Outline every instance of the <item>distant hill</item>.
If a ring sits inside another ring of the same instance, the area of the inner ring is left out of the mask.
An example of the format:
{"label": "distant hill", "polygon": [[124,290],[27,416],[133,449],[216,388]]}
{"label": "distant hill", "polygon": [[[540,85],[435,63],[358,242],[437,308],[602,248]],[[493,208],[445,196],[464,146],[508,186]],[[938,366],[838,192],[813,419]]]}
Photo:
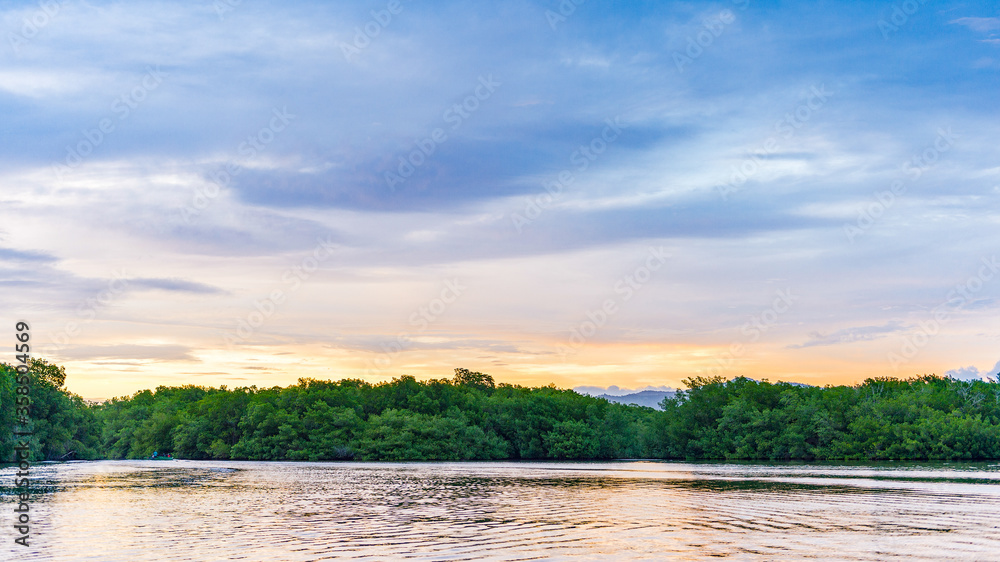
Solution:
{"label": "distant hill", "polygon": [[596,397],[606,399],[613,402],[624,404],[635,404],[660,409],[659,404],[665,397],[674,397],[675,391],[662,391],[646,390],[640,392],[619,396],[615,396],[604,394],[599,395]]}

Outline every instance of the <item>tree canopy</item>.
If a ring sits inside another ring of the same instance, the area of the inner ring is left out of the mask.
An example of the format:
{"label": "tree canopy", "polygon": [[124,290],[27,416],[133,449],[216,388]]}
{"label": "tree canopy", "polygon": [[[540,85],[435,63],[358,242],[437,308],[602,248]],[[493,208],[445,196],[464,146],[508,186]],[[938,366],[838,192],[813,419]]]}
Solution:
{"label": "tree canopy", "polygon": [[[818,387],[744,379],[694,378],[685,381],[687,388],[662,403],[663,410],[618,404],[554,387],[525,387],[495,382],[491,376],[459,367],[452,378],[420,381],[407,374],[377,385],[353,378],[334,381],[304,378],[289,387],[227,389],[188,385],[145,390],[92,405],[64,389],[65,369],[37,358],[30,363],[32,459],[58,459],[71,452],[79,458],[144,458],[156,451],[190,459],[309,460],[397,460],[602,459],[637,458],[680,459],[855,460],[1000,459],[1000,386],[994,382],[964,381],[930,375],[907,379],[869,378],[859,385]],[[0,363],[0,424],[14,427],[15,370]],[[12,459],[14,437],[9,430],[0,434],[0,459]]]}

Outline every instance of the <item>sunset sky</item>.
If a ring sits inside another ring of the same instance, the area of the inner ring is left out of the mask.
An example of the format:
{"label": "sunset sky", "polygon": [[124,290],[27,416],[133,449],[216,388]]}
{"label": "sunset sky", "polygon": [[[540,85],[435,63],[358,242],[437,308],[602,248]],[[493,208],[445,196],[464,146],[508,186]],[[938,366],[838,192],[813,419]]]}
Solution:
{"label": "sunset sky", "polygon": [[1000,9],[995,2],[606,2],[590,1],[417,2],[390,0],[349,3],[218,0],[182,3],[5,2],[0,13],[0,311],[13,363],[14,322],[30,321],[36,355],[67,366],[69,389],[88,398],[108,398],[162,385],[287,386],[300,377],[381,381],[404,374],[437,379],[462,366],[514,384],[628,388],[676,387],[693,375],[737,375],[822,385],[927,373],[979,378],[1000,371]]}

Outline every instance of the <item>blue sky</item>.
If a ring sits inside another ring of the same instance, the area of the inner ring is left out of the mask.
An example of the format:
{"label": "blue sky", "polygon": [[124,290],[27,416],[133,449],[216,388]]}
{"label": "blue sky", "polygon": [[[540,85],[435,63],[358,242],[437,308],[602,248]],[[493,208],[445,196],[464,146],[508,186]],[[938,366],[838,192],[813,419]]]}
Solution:
{"label": "blue sky", "polygon": [[1000,8],[988,2],[580,2],[368,2],[345,4],[219,0],[213,3],[6,2],[0,9],[0,106],[4,117],[0,149],[0,304],[9,320],[30,319],[40,354],[68,365],[70,389],[100,398],[163,384],[286,385],[300,376],[384,380],[403,373],[440,378],[461,365],[513,382],[566,386],[675,387],[694,374],[740,375],[822,384],[935,372],[967,377],[995,375],[1000,354],[996,321],[1000,149],[996,141],[1000,55]]}

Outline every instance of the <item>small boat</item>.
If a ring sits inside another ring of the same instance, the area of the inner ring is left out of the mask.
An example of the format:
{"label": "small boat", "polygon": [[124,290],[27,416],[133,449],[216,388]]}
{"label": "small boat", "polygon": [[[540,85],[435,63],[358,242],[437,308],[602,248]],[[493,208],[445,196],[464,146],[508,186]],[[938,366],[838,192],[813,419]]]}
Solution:
{"label": "small boat", "polygon": [[165,455],[159,455],[158,453],[154,452],[155,453],[146,460],[175,460],[173,456],[171,454]]}

